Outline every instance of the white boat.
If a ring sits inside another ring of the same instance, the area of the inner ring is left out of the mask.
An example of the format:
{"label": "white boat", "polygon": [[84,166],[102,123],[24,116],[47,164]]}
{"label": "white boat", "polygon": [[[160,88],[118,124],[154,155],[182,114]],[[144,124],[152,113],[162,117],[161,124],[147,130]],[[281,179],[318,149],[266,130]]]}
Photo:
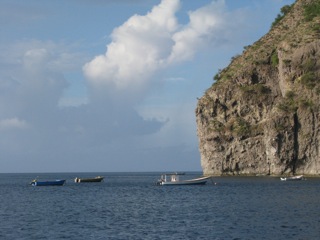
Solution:
{"label": "white boat", "polygon": [[157,181],[157,185],[196,185],[203,185],[212,177],[202,177],[193,179],[185,180],[180,180],[179,177],[180,174],[174,173],[172,174],[162,174],[160,179]]}
{"label": "white boat", "polygon": [[306,179],[302,176],[304,175],[299,175],[297,176],[287,177],[281,178],[283,177],[280,178],[282,182],[283,181],[291,181],[300,180],[304,180]]}

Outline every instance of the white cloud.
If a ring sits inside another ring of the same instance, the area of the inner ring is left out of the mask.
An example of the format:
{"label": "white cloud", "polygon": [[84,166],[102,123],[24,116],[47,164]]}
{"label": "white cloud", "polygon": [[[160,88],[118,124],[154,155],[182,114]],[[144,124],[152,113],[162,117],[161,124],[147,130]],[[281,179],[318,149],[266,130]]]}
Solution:
{"label": "white cloud", "polygon": [[[191,60],[199,50],[214,44],[218,44],[229,32],[234,30],[239,22],[239,14],[232,13],[228,13],[226,9],[224,0],[215,1],[201,8],[189,13],[190,22],[186,25],[178,24],[176,14],[180,6],[180,0],[163,0],[160,4],[154,7],[151,12],[143,16],[139,15],[134,15],[122,25],[114,30],[111,36],[112,41],[108,44],[106,54],[97,56],[83,67],[83,70],[88,79],[89,83],[95,88],[101,89],[101,86],[107,86],[108,89],[119,90],[127,90],[132,93],[136,92],[140,94],[144,91],[148,89],[148,85],[155,81],[154,75],[160,70],[164,70],[172,65],[186,61]],[[225,29],[228,25],[228,31]]]}
{"label": "white cloud", "polygon": [[115,29],[112,34],[112,41],[107,47],[107,51],[105,55],[100,55],[95,58],[84,66],[84,72],[92,83],[101,87],[101,84],[109,84],[114,85],[117,89],[130,88],[136,89],[142,87],[153,73],[160,68],[170,52],[169,51],[172,41],[171,37],[172,33],[177,27],[177,21],[174,14],[179,7],[179,0],[163,0],[160,5],[153,8],[151,12],[144,16],[134,15],[121,26]]}
{"label": "white cloud", "polygon": [[21,120],[15,117],[16,118],[4,119],[0,120],[0,131],[6,130],[19,129],[23,129],[27,128],[28,125],[25,120]]}
{"label": "white cloud", "polygon": [[189,13],[190,22],[182,30],[175,33],[172,37],[175,43],[172,50],[171,54],[168,60],[170,62],[177,62],[184,61],[192,59],[197,50],[202,47],[208,45],[211,39],[221,28],[226,20],[224,15],[226,13],[224,0],[219,0]]}
{"label": "white cloud", "polygon": [[179,82],[187,80],[186,79],[182,77],[171,77],[164,80],[172,82]]}
{"label": "white cloud", "polygon": [[36,49],[32,49],[28,50],[25,52],[23,61],[26,71],[31,72],[37,71],[41,71],[45,70],[47,64],[50,59],[50,55],[46,48],[38,48]]}

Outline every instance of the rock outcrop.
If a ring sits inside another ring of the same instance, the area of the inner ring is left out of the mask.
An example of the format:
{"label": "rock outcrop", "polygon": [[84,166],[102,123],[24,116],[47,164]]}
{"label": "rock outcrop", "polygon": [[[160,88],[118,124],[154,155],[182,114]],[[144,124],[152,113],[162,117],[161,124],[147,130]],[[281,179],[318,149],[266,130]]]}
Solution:
{"label": "rock outcrop", "polygon": [[246,47],[242,55],[233,58],[229,66],[218,73],[215,77],[215,82],[198,101],[196,113],[201,161],[204,174],[209,175],[247,175],[268,174],[272,175],[293,174],[320,175],[320,46],[320,0],[297,0],[281,20],[269,32],[253,45]]}

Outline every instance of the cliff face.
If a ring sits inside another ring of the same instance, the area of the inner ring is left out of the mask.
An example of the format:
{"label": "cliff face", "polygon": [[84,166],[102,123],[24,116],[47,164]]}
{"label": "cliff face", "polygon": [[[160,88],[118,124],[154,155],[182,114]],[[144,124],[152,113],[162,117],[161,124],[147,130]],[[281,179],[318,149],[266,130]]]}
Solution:
{"label": "cliff face", "polygon": [[233,59],[230,65],[215,76],[216,81],[198,102],[196,113],[201,161],[204,174],[223,175],[245,175],[268,174],[274,175],[289,174],[304,174],[316,175],[320,174],[320,50],[320,2],[316,0],[297,0],[283,19],[272,28],[270,32],[252,45],[246,48],[242,55]]}

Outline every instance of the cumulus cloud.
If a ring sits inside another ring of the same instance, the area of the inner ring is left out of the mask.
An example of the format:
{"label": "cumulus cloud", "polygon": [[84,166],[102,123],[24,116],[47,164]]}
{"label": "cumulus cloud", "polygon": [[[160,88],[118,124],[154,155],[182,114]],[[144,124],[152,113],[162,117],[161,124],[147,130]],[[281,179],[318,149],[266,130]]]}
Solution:
{"label": "cumulus cloud", "polygon": [[114,85],[117,89],[142,87],[153,73],[162,66],[167,57],[170,52],[170,48],[173,43],[171,36],[173,32],[178,28],[177,20],[174,14],[178,9],[180,4],[178,0],[163,0],[159,5],[154,7],[151,12],[144,16],[136,15],[133,16],[121,26],[115,29],[111,35],[112,41],[107,47],[107,52],[103,55],[98,56],[84,66],[84,71],[89,80],[95,85],[101,86],[101,84],[105,84]]}
{"label": "cumulus cloud", "polygon": [[189,12],[189,22],[185,25],[179,24],[176,16],[181,4],[179,0],[162,0],[160,4],[154,7],[150,12],[145,15],[135,15],[130,18],[122,25],[114,30],[111,36],[111,41],[107,46],[106,54],[96,56],[93,60],[84,65],[83,70],[88,79],[89,83],[95,88],[100,88],[102,85],[115,90],[128,90],[132,93],[136,91],[140,93],[142,89],[147,89],[148,85],[155,81],[154,74],[160,70],[164,70],[174,64],[181,63],[192,59],[198,50],[213,44],[224,38],[227,33],[226,29],[228,26],[229,31],[233,31],[237,24],[233,22],[239,14],[232,13],[228,13],[226,9],[224,0],[214,1],[207,5],[194,11]]}
{"label": "cumulus cloud", "polygon": [[173,62],[177,62],[184,61],[192,59],[198,49],[208,45],[214,36],[219,34],[220,29],[222,29],[228,19],[226,17],[226,12],[225,5],[224,1],[217,1],[189,13],[190,22],[179,31],[175,32],[172,36],[174,43],[171,53],[168,59],[169,63]]}

